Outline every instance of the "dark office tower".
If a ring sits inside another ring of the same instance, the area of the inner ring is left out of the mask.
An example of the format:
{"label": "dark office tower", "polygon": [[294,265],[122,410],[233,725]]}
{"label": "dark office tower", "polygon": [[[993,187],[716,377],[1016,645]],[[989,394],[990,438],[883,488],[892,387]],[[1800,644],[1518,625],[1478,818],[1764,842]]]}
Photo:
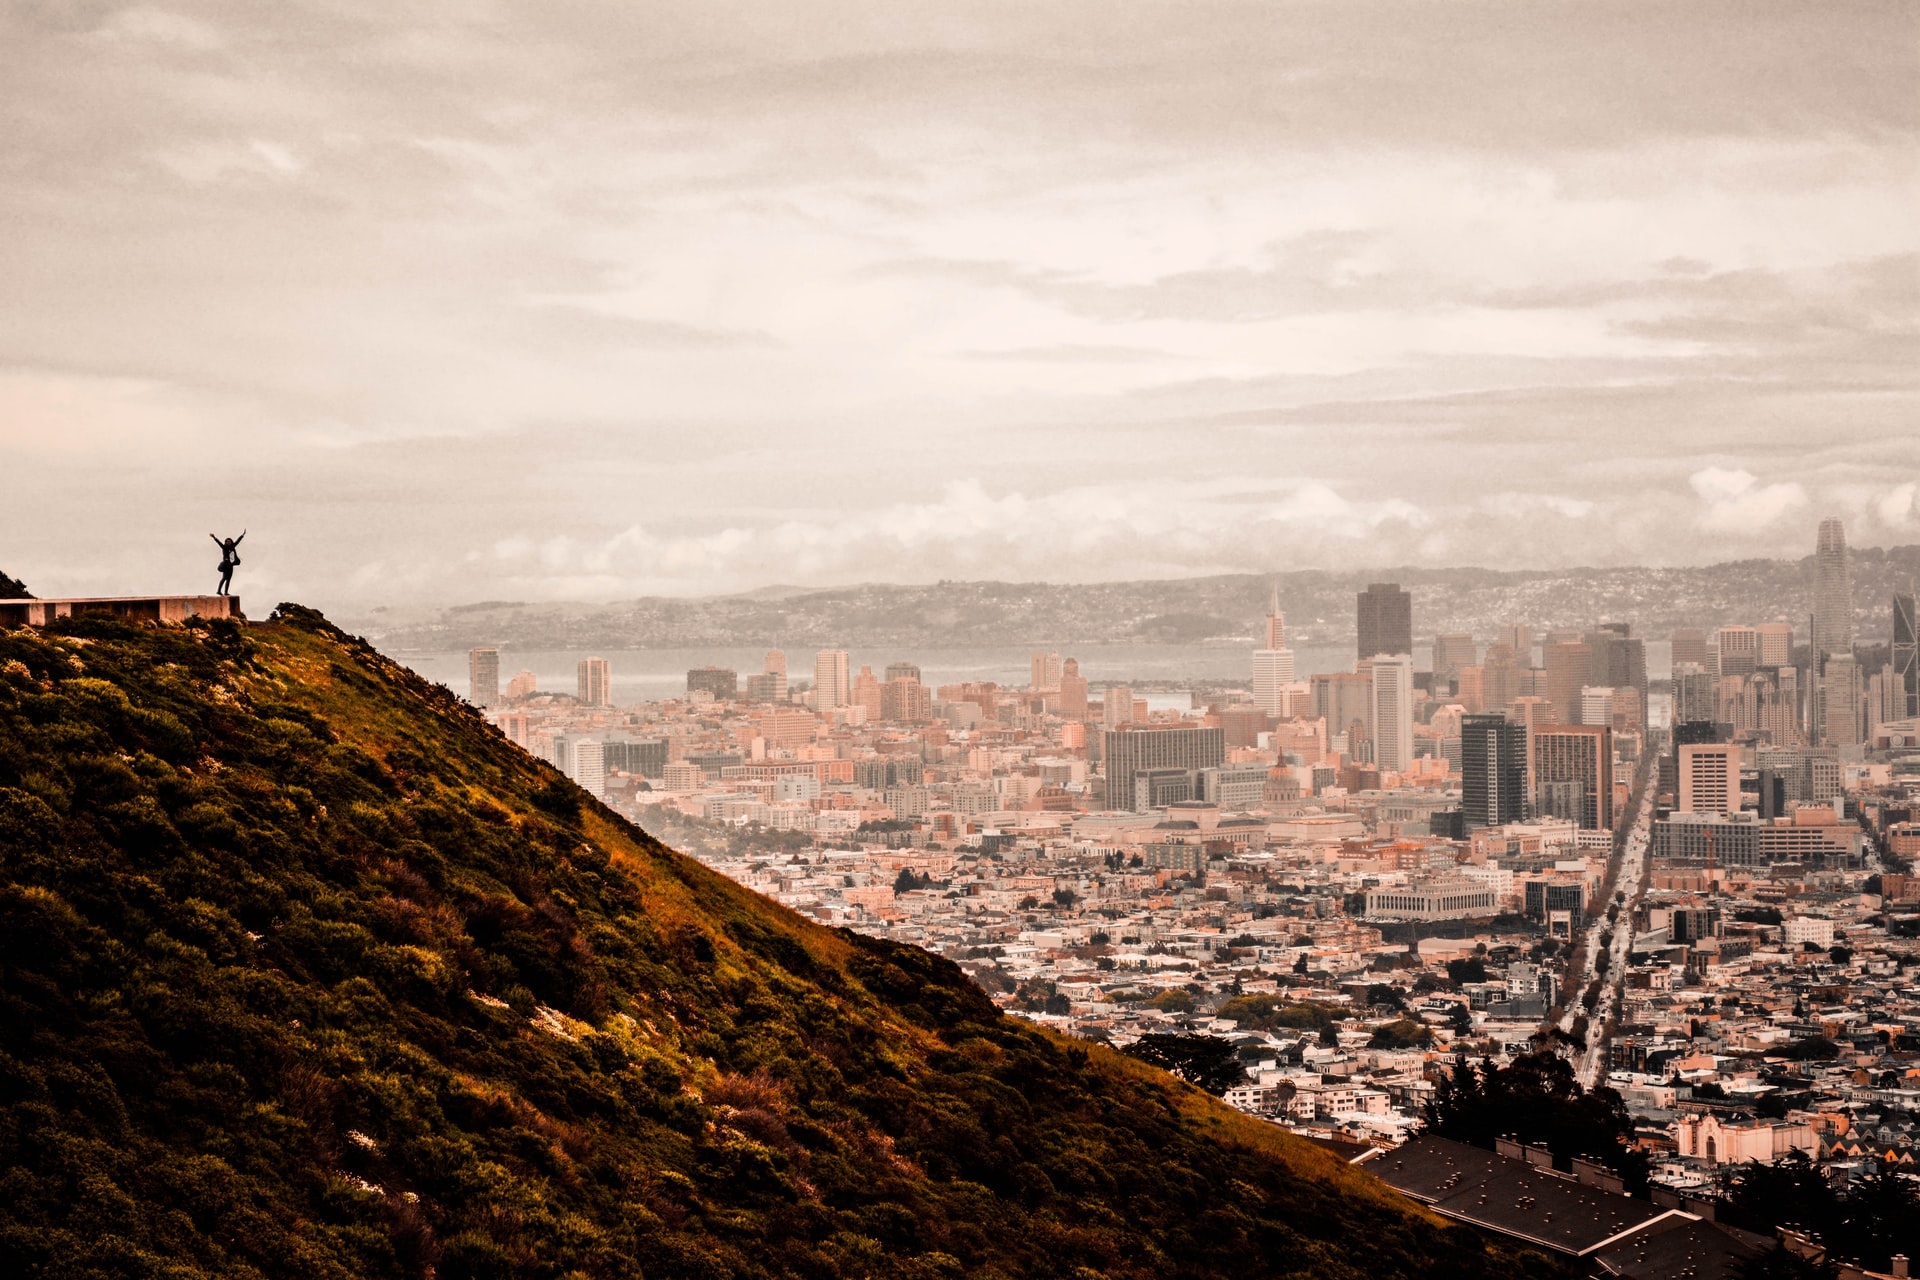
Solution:
{"label": "dark office tower", "polygon": [[1824,671],[1824,660],[1831,655],[1851,653],[1853,641],[1853,616],[1850,565],[1842,520],[1829,517],[1820,523],[1816,551],[1815,609],[1813,623],[1812,650],[1816,671]]}
{"label": "dark office tower", "polygon": [[1462,810],[1468,827],[1497,826],[1526,819],[1527,729],[1522,725],[1495,714],[1464,715],[1461,722]]}
{"label": "dark office tower", "polygon": [[1375,583],[1357,595],[1357,657],[1364,660],[1380,654],[1412,654],[1411,595],[1396,584]]}
{"label": "dark office tower", "polygon": [[1673,745],[1675,749],[1683,745],[1720,743],[1728,740],[1726,729],[1721,725],[1711,721],[1683,721],[1674,725],[1672,731]]}
{"label": "dark office tower", "polygon": [[917,682],[921,681],[922,677],[920,668],[915,664],[908,662],[895,662],[889,664],[885,669],[884,681],[888,682],[905,679]]}
{"label": "dark office tower", "polygon": [[1893,595],[1892,606],[1893,617],[1892,660],[1893,673],[1897,686],[1895,697],[1900,707],[1899,716],[1904,719],[1920,715],[1920,630],[1916,626],[1916,602],[1913,594],[1902,593]]}
{"label": "dark office tower", "polygon": [[[1625,682],[1624,638],[1613,631],[1603,627],[1587,633],[1583,641],[1589,648],[1589,673],[1586,684],[1597,687],[1618,687]],[[1563,717],[1563,722],[1579,723],[1579,716]]]}
{"label": "dark office tower", "polygon": [[1584,638],[1592,653],[1590,684],[1597,687],[1634,688],[1644,696],[1647,685],[1645,650],[1644,642],[1631,636],[1631,624],[1623,622],[1610,622],[1601,624]]}
{"label": "dark office tower", "polygon": [[1643,710],[1649,685],[1647,670],[1645,641],[1637,638],[1627,638],[1621,644],[1620,659],[1624,666],[1624,680],[1617,682],[1615,688],[1623,685],[1632,687],[1639,691]]}

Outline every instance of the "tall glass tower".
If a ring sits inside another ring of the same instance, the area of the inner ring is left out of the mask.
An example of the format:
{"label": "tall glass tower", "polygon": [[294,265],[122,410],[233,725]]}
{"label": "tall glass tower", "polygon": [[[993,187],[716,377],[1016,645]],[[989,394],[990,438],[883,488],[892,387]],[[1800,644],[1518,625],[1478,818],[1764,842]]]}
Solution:
{"label": "tall glass tower", "polygon": [[1815,610],[1813,620],[1812,652],[1816,668],[1823,669],[1825,658],[1830,655],[1851,653],[1854,638],[1852,589],[1849,559],[1842,520],[1829,517],[1820,523],[1816,552]]}

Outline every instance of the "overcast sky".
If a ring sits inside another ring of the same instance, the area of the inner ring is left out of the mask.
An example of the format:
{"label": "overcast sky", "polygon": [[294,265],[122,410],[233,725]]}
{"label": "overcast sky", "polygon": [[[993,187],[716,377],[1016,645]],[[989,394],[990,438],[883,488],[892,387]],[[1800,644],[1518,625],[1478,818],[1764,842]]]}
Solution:
{"label": "overcast sky", "polygon": [[42,595],[212,589],[211,532],[251,530],[236,587],[256,606],[291,597],[343,610],[401,602],[719,593],[769,584],[984,577],[1087,580],[1309,567],[1683,563],[1810,552],[1821,516],[1843,514],[1855,545],[1920,542],[1916,318],[1920,311],[1920,5],[1767,4],[965,3],[225,3],[127,7],[84,0],[0,0],[0,560]]}

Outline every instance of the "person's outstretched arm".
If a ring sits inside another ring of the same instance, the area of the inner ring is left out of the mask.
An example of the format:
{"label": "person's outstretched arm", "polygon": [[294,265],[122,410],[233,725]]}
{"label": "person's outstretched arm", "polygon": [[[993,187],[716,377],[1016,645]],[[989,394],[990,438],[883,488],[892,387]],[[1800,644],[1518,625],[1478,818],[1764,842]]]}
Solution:
{"label": "person's outstretched arm", "polygon": [[243,542],[246,532],[243,528],[243,533],[236,538],[235,542],[236,547],[242,540]]}
{"label": "person's outstretched arm", "polygon": [[223,545],[218,536],[210,533],[209,537],[216,542],[217,545]]}

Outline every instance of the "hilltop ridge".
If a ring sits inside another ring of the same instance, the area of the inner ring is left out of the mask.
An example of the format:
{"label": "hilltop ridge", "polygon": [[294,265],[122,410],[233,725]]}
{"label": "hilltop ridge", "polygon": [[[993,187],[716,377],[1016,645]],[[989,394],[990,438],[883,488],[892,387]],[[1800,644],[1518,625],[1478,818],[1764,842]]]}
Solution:
{"label": "hilltop ridge", "polygon": [[270,623],[143,627],[89,619],[0,634],[0,1271],[21,1276],[697,1276],[1454,1277],[1558,1274],[1537,1255],[1509,1255],[1412,1207],[1340,1160],[1139,1063],[1002,1016],[954,965],[929,953],[818,926],[656,843],[492,731],[471,709],[305,609],[283,605]]}

